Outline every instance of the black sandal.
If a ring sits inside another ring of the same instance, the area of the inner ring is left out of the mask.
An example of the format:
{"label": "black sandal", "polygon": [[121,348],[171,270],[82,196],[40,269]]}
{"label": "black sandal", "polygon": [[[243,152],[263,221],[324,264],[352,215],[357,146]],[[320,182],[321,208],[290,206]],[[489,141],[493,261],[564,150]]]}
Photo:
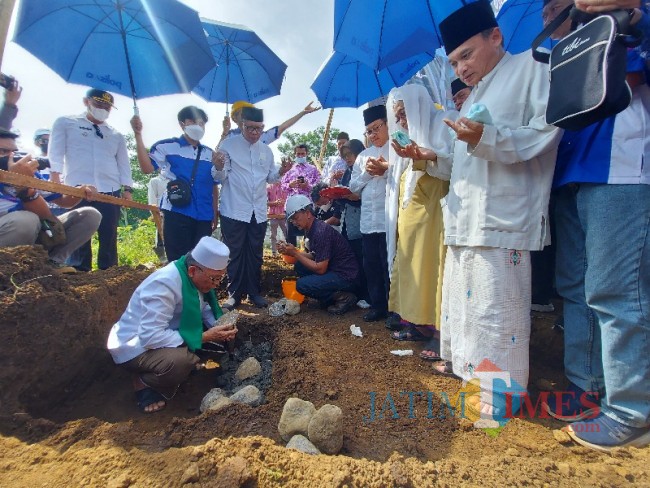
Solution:
{"label": "black sandal", "polygon": [[[147,388],[142,389],[135,392],[137,401],[137,405],[141,412],[147,414],[155,413],[163,410],[166,406],[166,399],[159,393],[151,388],[147,387]],[[165,405],[155,410],[147,411],[146,408],[153,404],[161,402],[161,401],[165,403]]]}
{"label": "black sandal", "polygon": [[[443,359],[440,355],[440,338],[432,337],[427,343],[424,348],[419,355],[420,358],[427,361],[439,361]],[[430,352],[434,354],[425,354],[426,352]]]}

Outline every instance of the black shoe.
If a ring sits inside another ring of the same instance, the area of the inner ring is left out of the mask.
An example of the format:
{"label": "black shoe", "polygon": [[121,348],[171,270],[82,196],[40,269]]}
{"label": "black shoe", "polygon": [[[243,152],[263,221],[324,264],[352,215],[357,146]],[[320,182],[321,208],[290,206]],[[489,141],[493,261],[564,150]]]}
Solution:
{"label": "black shoe", "polygon": [[363,320],[367,322],[373,322],[385,319],[389,316],[388,315],[387,311],[383,311],[374,309],[371,309],[370,311],[363,316]]}
{"label": "black shoe", "polygon": [[334,293],[332,297],[334,304],[328,307],[327,310],[329,313],[337,315],[342,315],[355,306],[357,300],[356,296],[352,293],[348,292],[343,292],[339,291]]}
{"label": "black shoe", "polygon": [[399,314],[392,312],[391,312],[385,322],[385,327],[390,330],[401,330],[402,326],[401,322],[401,318]]}
{"label": "black shoe", "polygon": [[265,308],[269,305],[266,299],[260,295],[251,295],[250,297],[249,295],[249,300],[253,303],[255,307],[260,308]]}

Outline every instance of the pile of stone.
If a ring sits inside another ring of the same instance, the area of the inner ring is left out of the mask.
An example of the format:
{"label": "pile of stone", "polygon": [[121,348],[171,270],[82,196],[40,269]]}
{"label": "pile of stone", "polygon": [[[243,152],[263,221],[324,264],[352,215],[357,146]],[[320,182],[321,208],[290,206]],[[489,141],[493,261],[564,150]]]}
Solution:
{"label": "pile of stone", "polygon": [[[213,388],[203,399],[200,406],[200,410],[202,413],[206,411],[218,411],[233,403],[240,403],[252,406],[257,406],[263,403],[263,394],[257,386],[250,384],[237,389],[230,397],[222,388]],[[253,357],[249,357],[239,365],[234,375],[235,380],[240,383],[246,380],[258,377],[262,372],[262,367],[258,360]]]}
{"label": "pile of stone", "polygon": [[338,406],[327,404],[317,410],[313,403],[297,398],[291,398],[286,401],[278,426],[279,433],[283,440],[288,441],[287,448],[295,449],[308,454],[337,454],[343,446],[343,420],[342,411]]}

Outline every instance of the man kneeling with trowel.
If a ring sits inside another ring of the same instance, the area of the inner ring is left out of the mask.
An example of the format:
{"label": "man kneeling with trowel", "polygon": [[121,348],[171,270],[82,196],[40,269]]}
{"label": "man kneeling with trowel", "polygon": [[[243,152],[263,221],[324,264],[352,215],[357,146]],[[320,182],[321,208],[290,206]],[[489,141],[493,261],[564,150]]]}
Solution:
{"label": "man kneeling with trowel", "polygon": [[154,272],[138,286],[130,300],[126,310],[117,323],[111,329],[107,345],[114,361],[132,373],[138,406],[143,413],[151,413],[164,409],[167,400],[171,399],[179,386],[199,364],[199,357],[194,353],[202,348],[202,344],[229,341],[235,338],[238,328],[232,323],[224,325],[215,324],[223,313],[217,302],[214,289],[224,277],[229,257],[229,249],[225,244],[211,237],[203,237],[192,251],[181,258]]}

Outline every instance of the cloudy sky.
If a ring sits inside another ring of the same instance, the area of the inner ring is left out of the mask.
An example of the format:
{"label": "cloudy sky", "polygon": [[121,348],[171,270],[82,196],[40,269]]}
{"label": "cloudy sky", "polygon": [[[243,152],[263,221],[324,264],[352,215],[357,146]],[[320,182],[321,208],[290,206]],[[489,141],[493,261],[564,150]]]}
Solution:
{"label": "cloudy sky", "polygon": [[[267,125],[277,125],[295,114],[316,97],[309,88],[319,67],[332,50],[334,0],[286,0],[271,2],[264,0],[181,0],[207,18],[226,22],[246,25],[257,33],[262,39],[288,66],[280,95],[258,103],[257,107],[264,108]],[[21,147],[31,150],[31,138],[36,128],[49,127],[58,116],[80,113],[84,110],[82,100],[86,87],[65,83],[60,77],[28,52],[13,42],[8,42],[2,63],[2,71],[17,78],[23,87],[23,93],[19,103],[20,112],[13,126],[22,133]],[[224,104],[207,102],[192,94],[151,98],[139,100],[140,114],[145,125],[144,133],[145,143],[150,144],[160,139],[181,134],[175,117],[179,109],[190,104],[197,105],[205,109],[210,119],[203,143],[215,146],[221,132],[221,122],[226,109]],[[360,109],[336,109],[332,126],[350,133],[352,137],[361,138],[363,123]],[[116,96],[117,110],[112,111],[108,123],[124,133],[130,132],[129,120],[132,115],[132,102],[128,97]],[[322,110],[306,116],[290,130],[304,132],[326,124],[329,110]],[[13,20],[8,37],[12,38]]]}

